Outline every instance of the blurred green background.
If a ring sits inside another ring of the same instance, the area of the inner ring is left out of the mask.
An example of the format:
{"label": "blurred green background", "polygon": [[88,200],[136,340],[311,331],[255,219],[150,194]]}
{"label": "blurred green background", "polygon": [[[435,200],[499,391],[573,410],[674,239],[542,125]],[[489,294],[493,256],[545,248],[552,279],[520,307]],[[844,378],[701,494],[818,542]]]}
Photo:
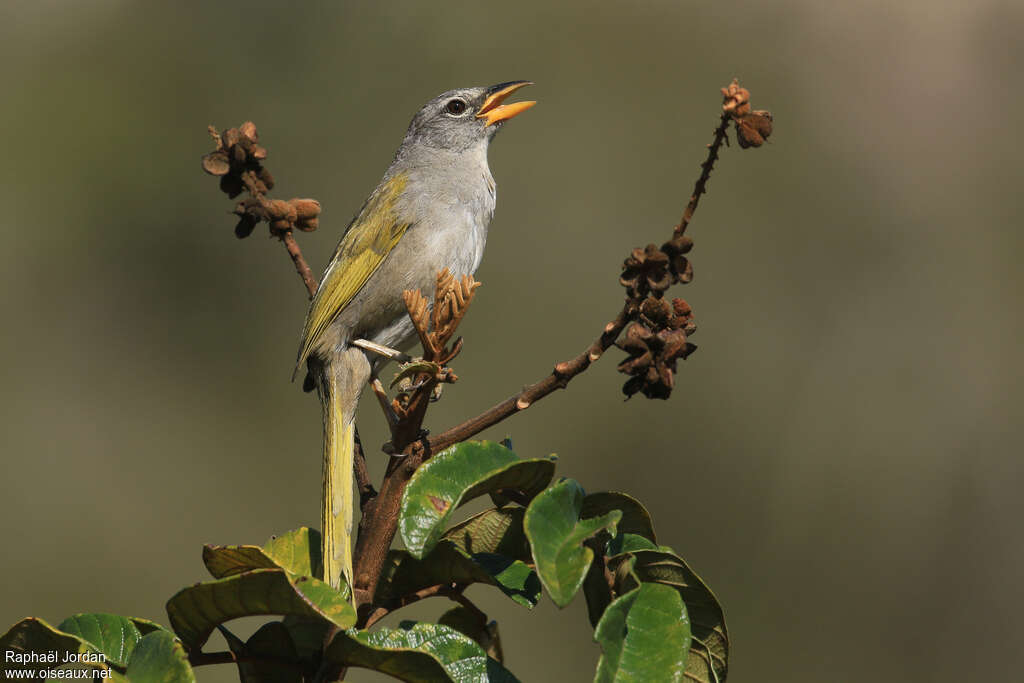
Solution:
{"label": "blurred green background", "polygon": [[[492,148],[491,165],[500,190],[476,303],[462,329],[468,343],[455,366],[461,379],[430,412],[429,425],[440,429],[509,395],[587,345],[619,307],[618,267],[630,248],[665,238],[684,206],[720,108],[719,88],[736,76],[777,119],[771,144],[759,150],[726,149],[693,225],[695,282],[678,290],[695,308],[700,350],[680,368],[677,391],[668,402],[622,401],[616,351],[560,393],[486,434],[512,437],[521,456],[560,454],[559,471],[594,489],[627,490],[648,504],[660,534],[708,580],[727,609],[734,681],[1000,681],[1021,668],[1022,379],[1021,167],[1019,145],[1024,8],[1019,2],[791,2],[244,3],[6,0],[0,8],[3,269],[1,534],[5,548],[0,597],[1,627],[29,614],[57,622],[74,611],[109,611],[166,620],[163,601],[181,587],[203,578],[202,543],[260,543],[273,533],[317,522],[321,430],[318,403],[288,380],[307,303],[283,248],[264,236],[235,240],[229,202],[198,166],[211,144],[204,128],[256,121],[282,198],[310,195],[324,203],[321,230],[298,238],[318,274],[351,216],[385,169],[412,115],[426,100],[451,87],[532,78],[538,106],[506,127]],[[598,656],[580,598],[561,613],[545,601],[532,614],[484,588],[472,592],[501,624],[508,664],[524,681],[587,681]],[[360,425],[369,446],[385,440],[377,408],[365,400]],[[199,670],[203,681],[230,681],[236,674],[224,666]],[[448,604],[427,600],[412,616],[436,617]],[[352,680],[383,680],[359,671]]]}

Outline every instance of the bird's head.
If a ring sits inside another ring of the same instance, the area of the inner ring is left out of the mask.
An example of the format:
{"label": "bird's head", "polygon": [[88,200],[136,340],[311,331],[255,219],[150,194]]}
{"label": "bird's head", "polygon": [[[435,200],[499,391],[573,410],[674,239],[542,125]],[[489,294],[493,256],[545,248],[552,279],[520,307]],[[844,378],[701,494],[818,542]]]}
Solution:
{"label": "bird's head", "polygon": [[489,141],[505,122],[533,106],[537,102],[525,101],[503,104],[504,100],[517,90],[532,83],[528,81],[513,81],[486,87],[473,87],[450,90],[429,101],[414,117],[407,132],[404,144],[414,143],[454,151],[460,151]]}

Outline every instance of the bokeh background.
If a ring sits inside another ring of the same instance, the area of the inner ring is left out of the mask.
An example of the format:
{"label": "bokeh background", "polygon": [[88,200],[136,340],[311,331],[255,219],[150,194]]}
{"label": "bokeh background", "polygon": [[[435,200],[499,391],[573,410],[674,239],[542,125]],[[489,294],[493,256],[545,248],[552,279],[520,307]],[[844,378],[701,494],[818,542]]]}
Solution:
{"label": "bokeh background", "polygon": [[[671,401],[622,400],[615,352],[558,394],[486,434],[512,437],[520,455],[560,454],[559,470],[592,490],[623,489],[647,502],[659,531],[710,583],[727,609],[735,681],[1002,681],[1021,668],[1022,371],[1021,168],[1019,143],[1024,6],[1010,0],[827,3],[789,2],[245,3],[6,0],[0,8],[2,270],[0,535],[5,549],[0,590],[0,623],[35,614],[55,622],[76,611],[109,611],[166,620],[162,604],[177,589],[203,578],[202,543],[261,542],[273,533],[317,522],[321,434],[317,401],[288,382],[305,308],[304,292],[282,248],[260,232],[244,242],[233,237],[229,202],[198,164],[211,145],[205,127],[258,123],[281,197],[314,196],[325,204],[321,230],[298,238],[318,274],[346,223],[386,168],[411,116],[425,100],[450,87],[529,78],[538,106],[506,127],[492,148],[491,165],[500,189],[477,301],[463,327],[467,347],[455,365],[462,380],[432,410],[428,423],[440,429],[503,398],[583,348],[619,307],[618,267],[630,248],[665,238],[683,208],[719,111],[719,88],[736,75],[777,119],[770,145],[758,150],[726,149],[692,228],[696,279],[680,293],[695,307],[700,350],[683,365]],[[501,623],[508,664],[524,681],[589,681],[597,658],[581,597],[563,612],[544,602],[532,614],[482,588],[472,592]],[[384,441],[383,423],[369,400],[359,421],[368,445]],[[231,668],[200,669],[202,681],[232,681]],[[412,616],[435,617],[447,604],[426,602]],[[359,671],[352,680],[383,680]]]}

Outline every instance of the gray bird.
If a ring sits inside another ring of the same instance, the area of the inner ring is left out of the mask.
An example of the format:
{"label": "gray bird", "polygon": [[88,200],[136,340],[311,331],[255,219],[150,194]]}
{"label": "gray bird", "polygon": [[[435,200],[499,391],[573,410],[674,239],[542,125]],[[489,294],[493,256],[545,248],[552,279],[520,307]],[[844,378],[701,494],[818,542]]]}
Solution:
{"label": "gray bird", "polygon": [[394,349],[408,348],[417,336],[404,306],[402,292],[411,288],[432,296],[437,273],[446,268],[457,277],[475,272],[482,259],[488,227],[495,208],[495,184],[487,162],[487,148],[501,124],[536,104],[532,101],[503,104],[504,99],[530,82],[514,81],[493,86],[453,89],[431,100],[415,115],[389,169],[344,233],[325,272],[307,315],[295,372],[305,363],[323,404],[324,440],[324,484],[321,515],[325,580],[339,588],[342,576],[352,586],[352,549],[354,418],[361,389],[387,359],[367,353],[350,342],[361,339]]}

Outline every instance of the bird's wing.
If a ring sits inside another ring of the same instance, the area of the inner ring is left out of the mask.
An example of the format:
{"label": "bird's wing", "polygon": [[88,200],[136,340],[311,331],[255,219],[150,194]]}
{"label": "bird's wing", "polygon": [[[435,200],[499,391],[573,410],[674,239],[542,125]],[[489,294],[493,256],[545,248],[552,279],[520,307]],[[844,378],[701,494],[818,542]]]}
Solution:
{"label": "bird's wing", "polygon": [[301,367],[324,332],[350,302],[402,237],[410,223],[400,222],[395,213],[395,203],[407,185],[407,176],[402,174],[385,181],[374,191],[342,238],[311,304],[305,323],[302,342],[295,370]]}

